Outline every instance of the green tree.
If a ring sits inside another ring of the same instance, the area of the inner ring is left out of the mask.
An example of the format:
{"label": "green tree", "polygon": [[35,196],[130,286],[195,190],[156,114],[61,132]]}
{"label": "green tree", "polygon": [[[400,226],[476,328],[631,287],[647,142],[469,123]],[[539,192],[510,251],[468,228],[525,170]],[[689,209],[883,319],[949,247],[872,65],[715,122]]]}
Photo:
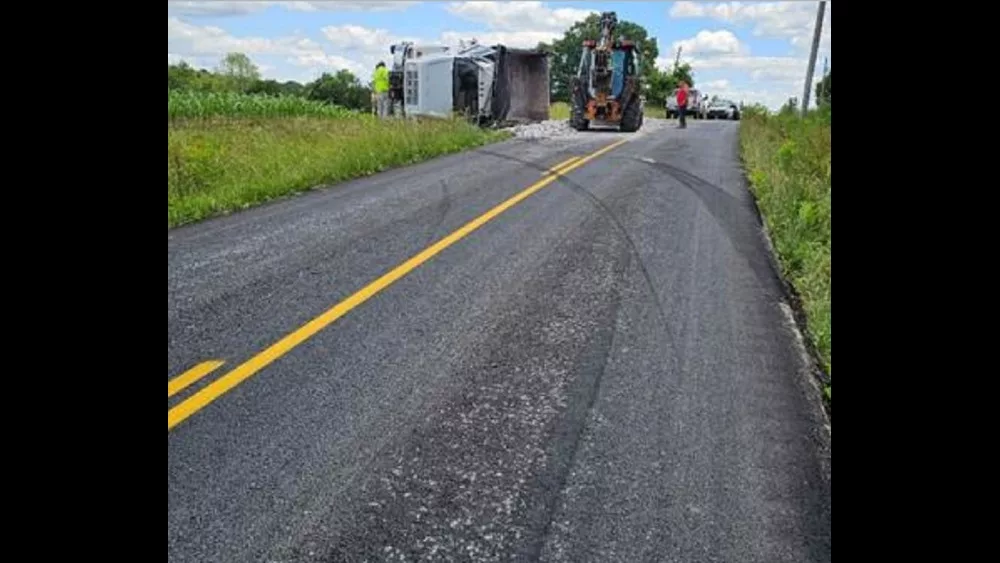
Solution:
{"label": "green tree", "polygon": [[168,65],[168,90],[188,90],[208,92],[217,92],[232,89],[225,78],[205,69],[195,69],[183,61],[176,65]]}
{"label": "green tree", "polygon": [[650,76],[646,78],[647,91],[646,92],[648,103],[660,106],[664,105],[668,96],[676,89],[680,81],[684,79],[692,88],[694,84],[693,72],[690,63],[682,63],[673,67],[670,71],[662,71],[654,68]]}
{"label": "green tree", "polygon": [[[583,41],[589,39],[598,40],[600,35],[600,15],[592,14],[585,19],[574,24],[566,32],[563,37],[550,44],[540,43],[538,47],[551,53],[550,61],[551,67],[551,100],[568,102],[571,98],[569,89],[572,77],[576,74],[580,60]],[[652,80],[656,71],[655,60],[659,53],[655,37],[649,37],[646,29],[632,22],[621,20],[617,23],[615,37],[631,40],[637,45],[640,56],[640,75],[647,81]]]}
{"label": "green tree", "polygon": [[331,104],[353,109],[364,109],[370,107],[370,90],[365,86],[349,70],[341,69],[335,74],[324,73],[319,78],[305,86],[306,98],[314,100],[323,101]]}
{"label": "green tree", "polygon": [[816,85],[815,94],[817,105],[821,107],[826,106],[831,106],[832,91],[831,88],[831,77],[832,69],[830,69],[822,79]]}
{"label": "green tree", "polygon": [[274,80],[259,80],[247,89],[247,92],[253,94],[264,94],[274,96],[281,95],[281,84]]}
{"label": "green tree", "polygon": [[686,82],[690,88],[695,86],[692,68],[689,63],[682,63],[673,67],[670,73],[674,82],[674,88],[682,80]]}
{"label": "green tree", "polygon": [[799,102],[797,97],[790,97],[787,101],[782,107],[779,112],[781,114],[794,114],[798,112]]}
{"label": "green tree", "polygon": [[187,90],[192,89],[197,73],[187,62],[183,61],[176,65],[168,65],[168,90]]}
{"label": "green tree", "polygon": [[663,106],[669,93],[676,87],[677,82],[672,73],[654,69],[651,75],[645,83],[646,87],[646,91],[647,103],[656,106]]}
{"label": "green tree", "polygon": [[281,93],[285,95],[298,96],[305,97],[306,93],[305,90],[305,86],[295,81],[287,81],[281,84]]}
{"label": "green tree", "polygon": [[247,93],[254,84],[260,80],[260,74],[258,68],[246,54],[233,52],[226,55],[221,62],[219,68],[218,72],[233,90]]}

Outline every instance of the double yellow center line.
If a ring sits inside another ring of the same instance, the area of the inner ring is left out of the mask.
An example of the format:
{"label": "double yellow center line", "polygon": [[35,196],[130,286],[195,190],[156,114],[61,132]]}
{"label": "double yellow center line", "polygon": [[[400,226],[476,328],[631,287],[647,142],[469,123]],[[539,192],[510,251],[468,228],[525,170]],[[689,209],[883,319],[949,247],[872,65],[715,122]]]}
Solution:
{"label": "double yellow center line", "polygon": [[555,175],[562,173],[571,164],[579,161],[582,157],[578,156],[574,156],[564,161],[563,161],[542,173],[542,176],[546,176]]}
{"label": "double yellow center line", "polygon": [[[629,139],[622,139],[586,156],[571,158],[550,169],[542,179],[463,226],[380,277],[238,366],[168,410],[168,431],[329,325],[444,250],[554,181],[561,175],[573,170],[625,143]],[[168,398],[179,392],[222,365],[220,360],[203,363],[168,382]]]}

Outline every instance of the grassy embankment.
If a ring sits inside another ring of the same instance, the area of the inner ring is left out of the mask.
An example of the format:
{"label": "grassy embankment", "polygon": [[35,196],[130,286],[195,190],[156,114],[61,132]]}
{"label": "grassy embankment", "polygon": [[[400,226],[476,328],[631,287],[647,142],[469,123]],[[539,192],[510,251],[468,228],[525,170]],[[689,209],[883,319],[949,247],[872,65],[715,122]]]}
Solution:
{"label": "grassy embankment", "polygon": [[[800,296],[807,319],[808,330],[828,375],[832,375],[831,314],[831,122],[829,113],[814,112],[804,119],[789,113],[775,115],[757,111],[746,111],[743,116],[740,135],[741,151],[753,191],[757,199],[781,263],[783,273]],[[824,388],[827,399],[831,399],[830,385]]]}
{"label": "grassy embankment", "polygon": [[481,129],[458,120],[379,120],[371,116],[299,98],[272,98],[234,94],[208,94],[168,92],[168,228],[254,205],[319,185],[367,175],[390,168],[489,143],[507,137],[506,133]]}
{"label": "grassy embankment", "polygon": [[[168,228],[255,205],[319,185],[346,180],[503,139],[506,133],[480,129],[457,120],[381,121],[369,115],[295,97],[275,98],[234,94],[214,94],[168,91]],[[569,105],[557,101],[551,108],[551,119],[569,119]],[[662,117],[662,108],[646,107],[647,117]]]}

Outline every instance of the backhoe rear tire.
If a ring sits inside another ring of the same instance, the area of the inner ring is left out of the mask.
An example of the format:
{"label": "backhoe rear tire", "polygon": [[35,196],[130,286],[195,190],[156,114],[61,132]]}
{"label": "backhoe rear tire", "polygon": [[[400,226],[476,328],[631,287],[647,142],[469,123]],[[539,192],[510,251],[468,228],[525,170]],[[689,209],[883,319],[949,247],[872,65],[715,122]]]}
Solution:
{"label": "backhoe rear tire", "polygon": [[578,106],[574,106],[571,111],[570,126],[577,131],[585,131],[589,129],[589,121],[583,117],[583,109]]}
{"label": "backhoe rear tire", "polygon": [[635,132],[642,126],[643,120],[643,112],[639,100],[635,100],[627,106],[624,112],[620,123],[619,130],[623,132]]}

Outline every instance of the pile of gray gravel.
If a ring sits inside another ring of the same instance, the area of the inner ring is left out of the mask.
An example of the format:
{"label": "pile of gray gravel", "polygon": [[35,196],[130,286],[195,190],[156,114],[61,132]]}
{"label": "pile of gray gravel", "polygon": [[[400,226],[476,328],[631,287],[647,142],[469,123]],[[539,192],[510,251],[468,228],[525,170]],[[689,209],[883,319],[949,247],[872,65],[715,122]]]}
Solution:
{"label": "pile of gray gravel", "polygon": [[[570,127],[568,120],[548,120],[534,123],[517,125],[506,129],[512,132],[516,138],[535,139],[550,139],[578,137],[582,135],[589,135],[587,131],[579,132]],[[646,117],[639,131],[635,133],[619,133],[623,135],[638,135],[653,130],[658,130],[668,126],[669,120]]]}
{"label": "pile of gray gravel", "polygon": [[517,138],[540,138],[571,137],[581,135],[569,125],[568,120],[562,120],[548,120],[535,123],[517,125],[509,129]]}

